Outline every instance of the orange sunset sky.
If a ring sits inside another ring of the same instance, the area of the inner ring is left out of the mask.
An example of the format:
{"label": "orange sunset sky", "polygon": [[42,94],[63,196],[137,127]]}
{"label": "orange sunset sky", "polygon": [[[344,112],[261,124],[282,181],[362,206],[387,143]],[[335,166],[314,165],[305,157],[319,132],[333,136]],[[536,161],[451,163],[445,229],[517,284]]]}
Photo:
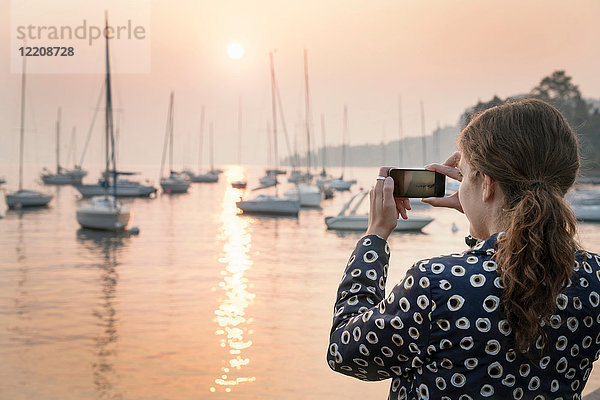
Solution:
{"label": "orange sunset sky", "polygon": [[[317,136],[314,140],[321,144],[319,116],[325,114],[328,144],[336,145],[341,142],[343,105],[348,104],[351,144],[376,143],[398,139],[398,96],[401,95],[404,136],[420,135],[419,100],[424,101],[427,133],[439,125],[454,125],[465,108],[496,94],[502,97],[527,92],[545,76],[558,69],[565,69],[586,97],[600,98],[600,0],[397,0],[393,1],[259,0],[231,1],[153,0],[142,6],[135,2],[123,3],[119,15],[137,16],[135,7],[149,7],[150,73],[114,75],[115,100],[121,116],[120,162],[125,163],[160,163],[170,90],[175,90],[175,153],[177,163],[195,165],[201,106],[205,105],[207,122],[215,123],[216,163],[233,163],[237,158],[237,107],[239,95],[243,104],[244,162],[266,163],[266,124],[271,115],[268,52],[276,48],[275,63],[289,133],[299,131],[304,118],[303,49],[308,49],[312,107]],[[54,156],[54,128],[57,106],[62,106],[64,141],[70,137],[72,127],[77,126],[81,148],[104,77],[99,74],[32,74],[28,75],[26,128],[27,160],[51,164]],[[0,89],[0,159],[3,164],[17,162],[20,90],[20,74],[11,73],[10,59],[15,56],[10,45],[11,1],[1,0],[0,5]],[[86,12],[87,2],[62,0],[54,2],[61,21],[75,21]],[[101,126],[97,126],[88,162],[101,162]],[[245,55],[237,61],[227,56],[227,45],[237,41],[245,47]],[[284,140],[280,137],[279,155],[287,155]]]}

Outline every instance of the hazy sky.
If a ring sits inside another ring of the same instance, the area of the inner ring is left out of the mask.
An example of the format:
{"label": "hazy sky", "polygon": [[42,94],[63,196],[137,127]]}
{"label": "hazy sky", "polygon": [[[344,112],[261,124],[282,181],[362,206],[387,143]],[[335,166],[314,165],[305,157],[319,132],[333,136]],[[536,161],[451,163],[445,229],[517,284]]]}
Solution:
{"label": "hazy sky", "polygon": [[[206,106],[206,119],[214,123],[217,163],[235,162],[237,155],[237,97],[242,96],[244,125],[243,160],[247,162],[266,162],[266,125],[271,116],[268,52],[276,48],[275,62],[289,133],[297,132],[304,117],[303,48],[308,50],[313,117],[317,135],[314,139],[321,144],[319,116],[325,114],[328,144],[337,144],[341,141],[343,105],[348,104],[351,143],[377,143],[398,138],[398,95],[402,97],[404,135],[420,135],[419,100],[424,101],[427,132],[439,125],[455,124],[464,108],[497,94],[502,97],[529,91],[544,76],[558,69],[565,69],[586,97],[600,97],[600,23],[600,0],[524,0],[461,0],[329,1],[319,0],[287,1],[170,0],[150,2],[151,74],[114,74],[115,105],[121,109],[121,163],[160,163],[170,90],[175,90],[175,163],[196,164],[201,105]],[[52,162],[56,108],[62,106],[65,142],[75,125],[79,133],[78,145],[81,149],[103,79],[100,74],[32,74],[28,77],[27,158]],[[10,1],[0,0],[0,52],[5,55],[0,60],[0,159],[4,162],[16,162],[19,118],[20,74],[10,74]],[[102,159],[101,126],[97,128],[87,160],[94,163]],[[239,60],[228,58],[226,50],[230,42],[241,42],[247,53]],[[52,1],[68,8],[66,16],[77,20],[82,1]],[[278,136],[280,156],[288,154],[282,136]],[[134,20],[137,12],[132,6],[131,15]]]}

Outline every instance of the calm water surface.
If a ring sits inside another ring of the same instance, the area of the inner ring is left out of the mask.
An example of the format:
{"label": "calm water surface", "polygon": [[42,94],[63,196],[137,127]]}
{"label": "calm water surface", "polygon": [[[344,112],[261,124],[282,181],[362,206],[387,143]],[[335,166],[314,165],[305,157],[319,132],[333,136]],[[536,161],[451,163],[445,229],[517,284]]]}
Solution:
{"label": "calm water surface", "polygon": [[[240,170],[231,166],[214,185],[193,184],[188,194],[128,200],[133,212],[132,225],[140,227],[140,236],[117,235],[81,230],[76,222],[77,192],[73,187],[46,188],[56,196],[49,208],[33,211],[4,211],[4,199],[0,201],[3,217],[0,221],[0,399],[12,399],[386,399],[389,382],[365,383],[330,372],[325,359],[335,293],[345,262],[361,234],[340,234],[325,230],[323,217],[336,214],[352,194],[345,193],[323,203],[322,210],[302,210],[298,218],[249,217],[236,215],[235,201],[244,193],[227,184],[239,177]],[[421,234],[394,234],[391,238],[392,258],[388,288],[392,287],[416,260],[465,249],[466,219],[452,210],[422,209],[414,212],[436,218]],[[581,241],[590,251],[600,251],[600,225],[580,224]],[[374,182],[377,169],[356,168],[351,173],[366,189]],[[600,386],[600,372],[595,368],[584,394]],[[261,169],[252,166],[249,183],[255,185]],[[453,222],[460,228],[455,234],[451,229]]]}

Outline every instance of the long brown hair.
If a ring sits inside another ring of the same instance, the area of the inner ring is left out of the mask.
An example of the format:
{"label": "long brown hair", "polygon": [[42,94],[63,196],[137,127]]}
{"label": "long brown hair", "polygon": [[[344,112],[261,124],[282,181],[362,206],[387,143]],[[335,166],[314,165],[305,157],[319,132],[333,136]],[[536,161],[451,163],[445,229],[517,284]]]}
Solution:
{"label": "long brown hair", "polygon": [[494,107],[475,117],[461,133],[458,140],[463,155],[474,171],[486,174],[498,182],[505,196],[505,201],[500,221],[506,232],[497,240],[495,258],[504,288],[504,306],[509,324],[513,330],[516,348],[524,352],[540,335],[545,348],[547,339],[542,329],[542,321],[546,322],[556,307],[556,298],[568,283],[573,270],[578,243],[575,238],[576,230],[576,219],[564,196],[574,183],[579,169],[579,157],[577,136],[559,111],[544,101],[533,99],[526,99]]}

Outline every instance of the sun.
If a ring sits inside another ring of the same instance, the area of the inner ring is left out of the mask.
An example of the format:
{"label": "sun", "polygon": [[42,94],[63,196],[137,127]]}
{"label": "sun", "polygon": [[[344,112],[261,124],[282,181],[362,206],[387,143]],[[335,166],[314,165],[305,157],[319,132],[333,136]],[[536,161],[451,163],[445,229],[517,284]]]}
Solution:
{"label": "sun", "polygon": [[233,42],[235,43],[230,43],[227,50],[229,57],[233,59],[237,59],[241,58],[244,54],[244,47],[239,43],[237,43]]}

